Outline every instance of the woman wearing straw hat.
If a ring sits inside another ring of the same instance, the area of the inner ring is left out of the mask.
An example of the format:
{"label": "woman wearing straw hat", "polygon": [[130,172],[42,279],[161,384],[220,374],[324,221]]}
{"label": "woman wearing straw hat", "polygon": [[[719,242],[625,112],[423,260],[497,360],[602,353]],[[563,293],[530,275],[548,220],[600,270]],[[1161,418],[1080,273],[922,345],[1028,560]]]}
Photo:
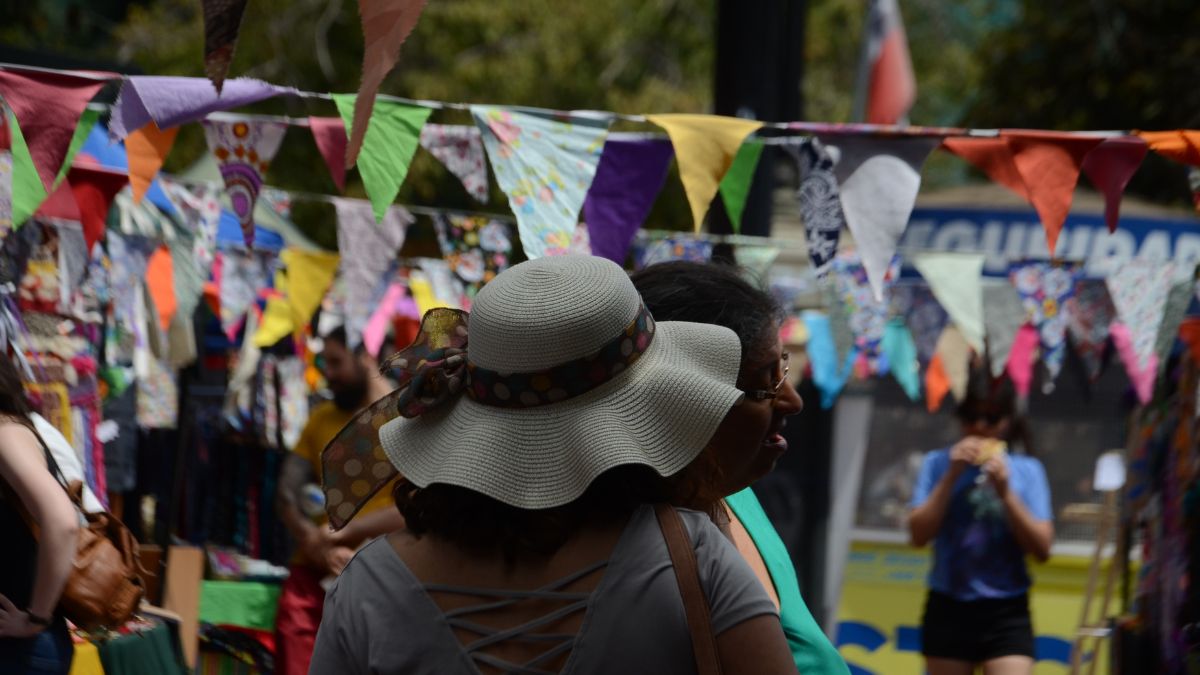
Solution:
{"label": "woman wearing straw hat", "polygon": [[766,430],[756,395],[736,388],[741,350],[736,334],[720,326],[654,321],[621,267],[600,258],[565,256],[525,262],[500,275],[477,295],[471,315],[438,309],[426,315],[418,340],[395,361],[403,386],[364,412],[327,448],[322,461],[331,524],[340,528],[370,495],[399,471],[395,497],[409,529],[369,544],[352,560],[329,593],[310,672],[463,673],[795,673],[774,603],[734,547],[704,514],[654,506],[683,493],[701,503],[721,488],[710,462],[693,462],[712,442]]}
{"label": "woman wearing straw hat", "polygon": [[773,298],[741,277],[735,266],[679,261],[651,265],[631,277],[648,310],[660,320],[708,323],[723,326],[738,333],[742,355],[738,383],[743,389],[771,392],[757,408],[771,421],[756,435],[748,434],[726,445],[735,451],[715,456],[723,479],[720,499],[710,504],[692,504],[693,508],[713,513],[779,608],[781,623],[798,670],[806,675],[847,675],[849,668],[810,613],[801,594],[796,572],[787,549],[749,485],[773,469],[787,445],[781,433],[788,417],[801,411],[803,402],[787,378],[789,361],[780,339],[782,311]]}

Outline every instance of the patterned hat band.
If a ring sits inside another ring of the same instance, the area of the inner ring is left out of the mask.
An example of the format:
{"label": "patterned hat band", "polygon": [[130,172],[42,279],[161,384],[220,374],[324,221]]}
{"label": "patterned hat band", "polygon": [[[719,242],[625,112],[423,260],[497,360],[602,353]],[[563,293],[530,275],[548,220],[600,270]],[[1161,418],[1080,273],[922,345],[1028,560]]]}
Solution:
{"label": "patterned hat band", "polygon": [[525,373],[501,373],[467,363],[465,393],[476,402],[493,407],[508,408],[530,408],[561,402],[589,392],[614,378],[638,361],[652,343],[655,332],[655,320],[643,305],[637,315],[619,335],[592,354],[544,370]]}

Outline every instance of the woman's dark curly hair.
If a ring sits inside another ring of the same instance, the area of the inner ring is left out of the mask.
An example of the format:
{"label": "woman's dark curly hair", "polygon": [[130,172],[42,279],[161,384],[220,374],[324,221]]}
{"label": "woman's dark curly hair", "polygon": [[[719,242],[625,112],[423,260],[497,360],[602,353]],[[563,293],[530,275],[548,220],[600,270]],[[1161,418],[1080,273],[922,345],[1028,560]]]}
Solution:
{"label": "woman's dark curly hair", "polygon": [[33,410],[26,396],[22,379],[16,367],[5,350],[0,349],[0,416],[12,419],[28,426],[31,422],[30,417]]}

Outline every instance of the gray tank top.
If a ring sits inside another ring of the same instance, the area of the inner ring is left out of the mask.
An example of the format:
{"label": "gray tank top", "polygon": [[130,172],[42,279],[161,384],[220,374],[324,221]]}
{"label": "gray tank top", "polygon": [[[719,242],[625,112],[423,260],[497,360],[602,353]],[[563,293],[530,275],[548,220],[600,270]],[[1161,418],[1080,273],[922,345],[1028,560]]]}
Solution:
{"label": "gray tank top", "polygon": [[[667,549],[652,508],[644,505],[635,512],[608,559],[539,589],[521,591],[425,586],[415,578],[386,539],[378,539],[361,549],[328,592],[310,671],[313,675],[339,674],[478,675],[477,664],[487,663],[513,673],[534,674],[553,672],[541,669],[541,663],[569,650],[563,675],[597,675],[603,673],[655,673],[661,675],[693,675],[696,671],[682,601]],[[745,560],[704,514],[683,510],[679,511],[694,544],[701,585],[708,597],[714,631],[718,634],[753,617],[778,612]],[[542,618],[500,632],[471,622],[469,614],[529,598],[552,598],[558,610]],[[496,659],[482,650],[487,646],[508,639],[539,639],[551,642],[546,654],[531,663],[512,664]],[[541,625],[573,611],[585,611],[582,626],[576,635],[533,635]],[[462,592],[488,599],[479,605],[444,613],[427,592]],[[561,593],[559,589],[602,567],[607,567],[592,593]],[[464,648],[452,630],[464,627],[481,637]]]}

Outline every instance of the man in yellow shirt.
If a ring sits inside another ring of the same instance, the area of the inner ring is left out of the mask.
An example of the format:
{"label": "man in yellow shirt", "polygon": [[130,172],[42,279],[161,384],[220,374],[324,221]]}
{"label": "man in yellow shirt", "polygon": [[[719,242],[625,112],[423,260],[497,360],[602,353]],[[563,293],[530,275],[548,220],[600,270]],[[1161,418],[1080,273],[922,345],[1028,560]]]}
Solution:
{"label": "man in yellow shirt", "polygon": [[334,398],[314,407],[297,443],[283,463],[276,502],[277,513],[297,544],[297,552],[290,567],[290,574],[282,589],[277,612],[275,671],[281,675],[304,675],[308,672],[317,630],[321,620],[325,593],[322,579],[339,574],[357,547],[368,540],[404,527],[404,521],[392,500],[391,485],[381,489],[346,527],[336,533],[331,530],[321,508],[319,516],[306,515],[304,492],[321,484],[321,454],[326,446],[357,412],[391,392],[393,385],[379,373],[377,361],[362,347],[349,349],[344,329],[337,328],[324,338],[323,373]]}

